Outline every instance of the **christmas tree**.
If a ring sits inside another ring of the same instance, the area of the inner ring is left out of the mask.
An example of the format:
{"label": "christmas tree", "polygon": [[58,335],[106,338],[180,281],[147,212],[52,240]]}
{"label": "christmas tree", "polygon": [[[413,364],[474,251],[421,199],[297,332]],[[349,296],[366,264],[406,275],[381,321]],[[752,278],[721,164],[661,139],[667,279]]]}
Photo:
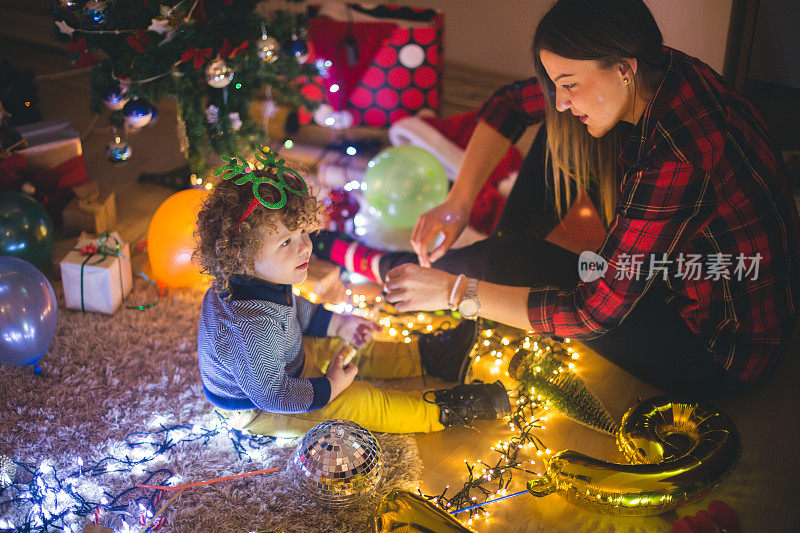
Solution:
{"label": "christmas tree", "polygon": [[532,398],[536,398],[573,420],[596,430],[615,436],[618,430],[617,424],[597,397],[586,385],[583,380],[558,358],[554,352],[565,358],[570,354],[555,342],[541,349],[537,346],[533,351],[521,349],[515,354],[509,365],[509,373],[519,382],[520,390]]}
{"label": "christmas tree", "polygon": [[[313,107],[299,92],[299,83],[317,71],[306,63],[308,48],[302,37],[303,20],[291,12],[277,11],[267,20],[256,12],[257,0],[55,0],[54,17],[58,31],[77,67],[94,66],[91,73],[92,93],[91,110],[98,113],[110,110],[110,120],[118,132],[145,126],[157,112],[156,103],[167,96],[175,100],[178,113],[178,133],[180,146],[193,172],[202,173],[211,154],[225,157],[253,151],[256,146],[265,142],[263,129],[251,120],[248,109],[256,91],[268,91],[284,104]],[[109,160],[122,161],[130,157],[130,149],[120,133],[109,146]]]}

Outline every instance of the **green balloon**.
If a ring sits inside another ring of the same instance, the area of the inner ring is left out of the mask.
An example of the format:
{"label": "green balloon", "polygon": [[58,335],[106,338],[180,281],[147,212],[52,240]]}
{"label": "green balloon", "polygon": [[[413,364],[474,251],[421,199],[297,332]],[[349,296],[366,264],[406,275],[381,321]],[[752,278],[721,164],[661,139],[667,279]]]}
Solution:
{"label": "green balloon", "polygon": [[13,256],[26,261],[40,268],[46,265],[49,260],[53,248],[54,232],[52,222],[48,214],[42,206],[34,200],[25,195],[13,193],[0,193],[0,255]]}
{"label": "green balloon", "polygon": [[374,216],[392,228],[412,228],[421,214],[440,204],[445,200],[449,185],[444,167],[432,154],[422,148],[406,145],[388,148],[376,155],[370,162],[364,178],[365,188],[364,194]]}

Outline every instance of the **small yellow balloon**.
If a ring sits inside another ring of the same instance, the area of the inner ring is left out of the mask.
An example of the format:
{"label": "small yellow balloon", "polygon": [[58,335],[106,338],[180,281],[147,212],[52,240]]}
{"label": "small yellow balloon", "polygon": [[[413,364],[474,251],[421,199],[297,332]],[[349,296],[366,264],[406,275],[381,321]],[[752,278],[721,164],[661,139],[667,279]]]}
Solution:
{"label": "small yellow balloon", "polygon": [[154,277],[162,287],[193,287],[207,282],[207,276],[201,274],[199,266],[191,260],[196,244],[194,234],[198,213],[208,193],[206,190],[190,189],[176,193],[165,200],[159,207],[151,220],[148,232],[148,253]]}

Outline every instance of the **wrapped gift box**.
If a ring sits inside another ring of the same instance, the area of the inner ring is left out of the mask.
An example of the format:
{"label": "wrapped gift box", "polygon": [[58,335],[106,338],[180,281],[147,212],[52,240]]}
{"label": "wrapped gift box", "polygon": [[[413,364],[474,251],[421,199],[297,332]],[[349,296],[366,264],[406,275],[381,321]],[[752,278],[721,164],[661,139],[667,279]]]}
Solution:
{"label": "wrapped gift box", "polygon": [[16,127],[28,146],[16,152],[24,156],[29,166],[34,168],[53,169],[77,157],[82,155],[82,148],[79,134],[67,119],[56,119]]}
{"label": "wrapped gift box", "polygon": [[111,232],[104,240],[106,247],[116,251],[116,243],[119,243],[118,255],[108,255],[104,257],[101,253],[90,254],[100,246],[99,238],[84,234],[79,239],[74,249],[68,253],[60,263],[62,280],[67,308],[81,310],[113,314],[127,295],[131,292],[133,283],[129,247],[116,232]]}
{"label": "wrapped gift box", "polygon": [[[316,122],[338,128],[360,125],[381,128],[387,127],[401,118],[427,111],[438,115],[443,68],[444,14],[438,10],[374,4],[343,4],[330,2],[320,5],[311,5],[308,9],[308,34],[315,61],[329,62],[322,72],[302,87],[303,94],[312,101],[325,101],[331,110],[322,105],[313,116]],[[346,118],[341,118],[342,126],[336,126],[342,114],[332,114],[330,110],[349,114],[352,123]],[[311,118],[301,117],[301,125]]]}

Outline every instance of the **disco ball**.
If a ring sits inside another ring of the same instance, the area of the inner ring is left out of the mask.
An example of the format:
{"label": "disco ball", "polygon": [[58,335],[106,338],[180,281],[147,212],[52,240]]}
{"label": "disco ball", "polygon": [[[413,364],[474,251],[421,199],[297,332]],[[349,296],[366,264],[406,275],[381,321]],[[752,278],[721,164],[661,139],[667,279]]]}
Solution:
{"label": "disco ball", "polygon": [[293,456],[293,465],[303,491],[313,500],[325,508],[338,509],[349,507],[371,496],[380,479],[383,460],[383,454],[377,441],[367,429],[353,422],[345,420],[329,420],[314,427],[305,435]]}

